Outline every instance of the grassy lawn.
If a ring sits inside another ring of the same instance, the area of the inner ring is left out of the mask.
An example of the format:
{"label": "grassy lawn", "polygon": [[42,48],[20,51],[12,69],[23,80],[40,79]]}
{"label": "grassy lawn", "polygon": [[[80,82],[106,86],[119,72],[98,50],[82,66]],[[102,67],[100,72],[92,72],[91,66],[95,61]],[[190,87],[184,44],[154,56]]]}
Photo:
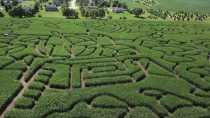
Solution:
{"label": "grassy lawn", "polygon": [[31,0],[29,1],[24,1],[20,4],[23,6],[29,7],[33,7],[35,3],[36,2]]}
{"label": "grassy lawn", "polygon": [[120,0],[118,1],[123,2],[127,4],[129,8],[142,7],[142,5],[140,1],[141,0]]}
{"label": "grassy lawn", "polygon": [[62,12],[59,8],[59,11],[54,11],[56,12],[52,11],[54,12],[50,12],[43,10],[41,10],[39,14],[43,17],[50,17],[61,18],[65,18],[62,14]]}
{"label": "grassy lawn", "polygon": [[120,17],[122,20],[125,16],[125,18],[131,20],[135,20],[139,18],[133,17],[135,16],[127,12],[121,13],[117,13],[109,12],[111,13],[107,14],[107,16],[112,16],[112,19],[116,19],[114,20],[118,19],[119,21]]}

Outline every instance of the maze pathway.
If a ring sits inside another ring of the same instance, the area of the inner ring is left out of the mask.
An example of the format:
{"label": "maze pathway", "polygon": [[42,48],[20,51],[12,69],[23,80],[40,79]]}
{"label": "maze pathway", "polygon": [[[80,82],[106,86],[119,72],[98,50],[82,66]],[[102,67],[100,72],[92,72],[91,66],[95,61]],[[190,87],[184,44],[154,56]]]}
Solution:
{"label": "maze pathway", "polygon": [[0,117],[13,118],[55,118],[59,117],[66,118],[156,118],[184,118],[188,117],[195,118],[206,118],[210,117],[210,34],[210,24],[193,23],[195,24],[148,21],[84,21],[41,19],[13,20],[11,19],[0,23],[0,110]]}

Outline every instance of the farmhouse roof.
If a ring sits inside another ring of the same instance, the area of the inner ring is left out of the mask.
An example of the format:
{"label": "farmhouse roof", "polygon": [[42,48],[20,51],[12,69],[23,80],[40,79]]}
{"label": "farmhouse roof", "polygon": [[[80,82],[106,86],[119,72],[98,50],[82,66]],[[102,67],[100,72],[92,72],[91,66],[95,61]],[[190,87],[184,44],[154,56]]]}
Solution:
{"label": "farmhouse roof", "polygon": [[56,5],[52,4],[48,4],[47,6],[46,4],[45,10],[48,11],[58,11],[58,9]]}
{"label": "farmhouse roof", "polygon": [[112,12],[118,13],[122,13],[122,12],[126,11],[126,9],[118,7],[113,7],[112,10]]}
{"label": "farmhouse roof", "polygon": [[65,0],[53,0],[53,4],[57,6],[60,6],[63,2]]}

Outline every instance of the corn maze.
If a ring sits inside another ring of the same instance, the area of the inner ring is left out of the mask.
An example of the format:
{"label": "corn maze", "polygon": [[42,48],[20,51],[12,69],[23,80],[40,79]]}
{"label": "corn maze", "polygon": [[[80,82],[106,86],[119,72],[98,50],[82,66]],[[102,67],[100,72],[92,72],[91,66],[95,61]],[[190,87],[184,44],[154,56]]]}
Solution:
{"label": "corn maze", "polygon": [[210,25],[205,23],[190,23],[151,21],[93,21],[49,19],[36,19],[0,19],[0,83],[0,117],[11,118],[115,118],[210,118]]}

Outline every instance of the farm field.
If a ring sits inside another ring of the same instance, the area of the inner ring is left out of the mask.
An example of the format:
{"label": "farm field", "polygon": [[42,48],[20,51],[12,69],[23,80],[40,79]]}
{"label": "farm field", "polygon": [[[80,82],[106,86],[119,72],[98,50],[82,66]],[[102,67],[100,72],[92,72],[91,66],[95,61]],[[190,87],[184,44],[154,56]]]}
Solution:
{"label": "farm field", "polygon": [[[209,3],[210,5],[210,0],[152,0],[156,2],[156,3],[153,7],[153,8],[158,9],[168,10],[173,11],[178,11],[182,10],[186,11],[190,11],[202,13],[209,13],[210,15],[209,9],[210,11]],[[148,0],[144,0],[146,1]]]}
{"label": "farm field", "polygon": [[181,22],[138,20],[74,20],[54,18],[27,18],[23,19],[9,18],[0,18],[0,118],[100,118],[204,118],[210,118],[210,24],[203,22]]}

